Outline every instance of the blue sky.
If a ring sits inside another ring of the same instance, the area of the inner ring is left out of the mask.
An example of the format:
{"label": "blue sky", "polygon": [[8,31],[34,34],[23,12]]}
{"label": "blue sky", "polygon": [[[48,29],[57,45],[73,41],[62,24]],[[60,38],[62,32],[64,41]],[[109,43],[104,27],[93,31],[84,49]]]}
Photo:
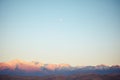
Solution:
{"label": "blue sky", "polygon": [[17,58],[30,61],[35,60],[47,63],[67,63],[73,65],[89,65],[106,64],[111,65],[116,64],[120,64],[120,58],[119,60],[120,52],[120,1],[118,0],[0,0],[0,55],[0,61],[6,61]]}

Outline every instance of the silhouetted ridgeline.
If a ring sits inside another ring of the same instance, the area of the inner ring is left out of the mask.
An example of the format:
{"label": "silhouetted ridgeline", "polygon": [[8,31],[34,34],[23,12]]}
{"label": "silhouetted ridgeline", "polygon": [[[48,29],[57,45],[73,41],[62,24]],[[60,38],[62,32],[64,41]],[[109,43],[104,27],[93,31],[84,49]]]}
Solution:
{"label": "silhouetted ridgeline", "polygon": [[54,76],[56,75],[46,76],[41,77],[39,76],[14,76],[4,75],[0,75],[0,80],[120,80],[120,74],[108,74],[104,75],[96,74],[76,74],[67,76],[62,75]]}

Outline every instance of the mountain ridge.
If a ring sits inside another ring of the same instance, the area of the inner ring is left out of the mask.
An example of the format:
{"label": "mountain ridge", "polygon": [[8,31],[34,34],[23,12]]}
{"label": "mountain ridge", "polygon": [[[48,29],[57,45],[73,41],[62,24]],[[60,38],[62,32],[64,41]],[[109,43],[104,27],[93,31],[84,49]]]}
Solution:
{"label": "mountain ridge", "polygon": [[120,75],[120,65],[115,65],[109,66],[105,65],[101,64],[103,65],[91,66],[84,66],[80,67],[82,66],[77,67],[79,66],[74,67],[68,64],[44,64],[40,62],[36,61],[33,61],[29,62],[17,59],[14,59],[16,60],[12,60],[7,62],[0,62],[0,74],[15,75],[36,75],[40,76],[49,75],[55,74],[53,75],[69,75],[78,73],[82,74],[91,73],[104,74],[115,73],[119,73]]}

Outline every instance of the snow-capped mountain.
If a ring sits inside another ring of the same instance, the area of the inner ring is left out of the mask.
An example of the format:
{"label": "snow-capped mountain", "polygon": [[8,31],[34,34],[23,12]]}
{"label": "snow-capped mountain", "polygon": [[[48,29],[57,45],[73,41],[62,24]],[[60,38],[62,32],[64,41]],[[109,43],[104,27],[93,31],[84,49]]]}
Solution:
{"label": "snow-capped mountain", "polygon": [[77,67],[73,67],[68,64],[44,64],[40,62],[34,61],[29,62],[21,60],[15,59],[17,60],[14,60],[6,62],[0,62],[0,74],[18,75],[38,75],[36,76],[49,75],[56,74],[56,75],[58,74],[67,75],[79,73],[85,74],[86,73],[92,73],[103,74],[116,73],[120,73],[120,66],[118,65],[109,66],[103,65],[91,66]]}

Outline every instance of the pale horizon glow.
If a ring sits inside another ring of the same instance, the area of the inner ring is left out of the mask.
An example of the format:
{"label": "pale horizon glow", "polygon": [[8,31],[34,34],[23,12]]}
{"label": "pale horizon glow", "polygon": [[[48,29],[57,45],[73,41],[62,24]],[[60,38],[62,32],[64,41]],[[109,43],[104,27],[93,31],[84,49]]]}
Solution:
{"label": "pale horizon glow", "polygon": [[45,63],[66,63],[72,65],[97,65],[101,64],[112,65],[120,65],[120,57],[119,59],[120,53],[120,1],[118,0],[0,0],[0,62],[7,61],[15,59],[19,59],[27,61],[39,61]]}

